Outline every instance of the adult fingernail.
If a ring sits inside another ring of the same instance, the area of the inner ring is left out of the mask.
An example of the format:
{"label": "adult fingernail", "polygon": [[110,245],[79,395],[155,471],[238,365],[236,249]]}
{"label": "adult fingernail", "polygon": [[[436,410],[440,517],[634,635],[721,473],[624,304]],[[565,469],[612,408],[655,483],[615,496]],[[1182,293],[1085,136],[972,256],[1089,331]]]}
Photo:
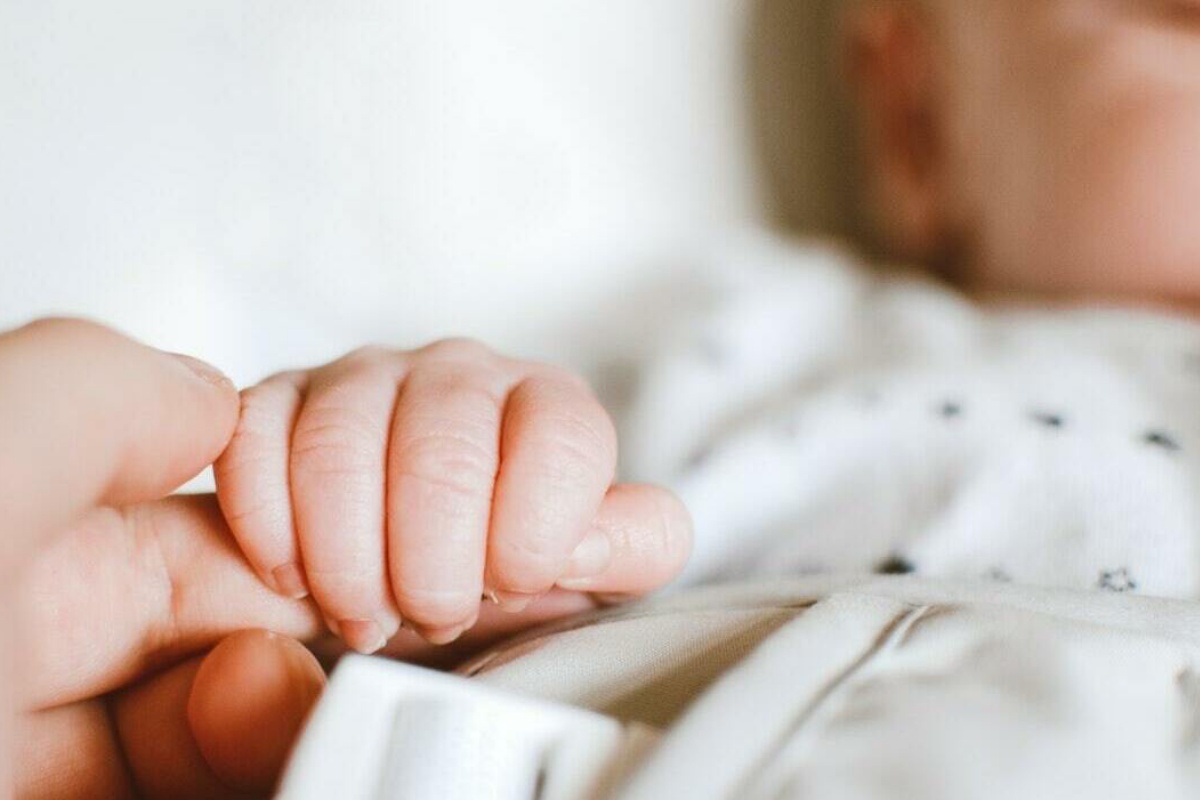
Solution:
{"label": "adult fingernail", "polygon": [[183,364],[194,374],[205,382],[223,388],[234,386],[232,381],[222,372],[208,363],[187,355],[176,353],[169,354]]}
{"label": "adult fingernail", "polygon": [[376,653],[386,645],[387,639],[381,627],[375,622],[371,620],[342,620],[337,623],[337,628],[342,639],[350,647],[361,654],[368,655]]}
{"label": "adult fingernail", "polygon": [[602,531],[594,530],[580,543],[572,555],[558,585],[575,581],[582,581],[596,578],[603,574],[611,565],[612,551],[610,540]]}
{"label": "adult fingernail", "polygon": [[308,596],[309,591],[303,571],[298,564],[290,563],[273,569],[272,573],[276,586],[277,591],[284,596],[297,600],[303,599]]}

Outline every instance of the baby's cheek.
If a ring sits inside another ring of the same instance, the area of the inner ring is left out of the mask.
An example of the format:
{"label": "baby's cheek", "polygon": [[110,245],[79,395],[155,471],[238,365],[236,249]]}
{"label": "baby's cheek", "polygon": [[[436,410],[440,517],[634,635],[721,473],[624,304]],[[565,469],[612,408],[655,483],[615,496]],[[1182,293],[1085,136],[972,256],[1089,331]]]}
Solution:
{"label": "baby's cheek", "polygon": [[1172,102],[1169,97],[1131,105],[1097,131],[1095,146],[1087,158],[1075,161],[1086,170],[1072,182],[1074,225],[1063,232],[1048,230],[1050,248],[1057,240],[1066,251],[1063,265],[1071,267],[1081,287],[1152,299],[1200,296],[1200,225],[1196,224],[1200,191],[1200,101]]}
{"label": "baby's cheek", "polygon": [[1039,139],[1045,149],[1028,198],[1007,198],[1008,202],[1029,203],[1030,215],[1007,211],[1007,218],[1027,220],[1027,229],[993,230],[993,235],[1005,237],[990,248],[998,257],[987,267],[994,273],[983,277],[994,286],[1031,292],[1132,300],[1167,301],[1200,298],[1200,97],[1152,96],[1117,101],[1109,97],[1107,107],[1065,109],[1047,120]]}

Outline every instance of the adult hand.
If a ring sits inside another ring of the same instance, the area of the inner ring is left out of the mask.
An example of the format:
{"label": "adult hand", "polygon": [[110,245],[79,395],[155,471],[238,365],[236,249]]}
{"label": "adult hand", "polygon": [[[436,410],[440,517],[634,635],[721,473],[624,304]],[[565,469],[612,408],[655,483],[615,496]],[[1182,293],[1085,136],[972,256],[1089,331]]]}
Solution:
{"label": "adult hand", "polygon": [[7,678],[0,674],[0,690],[14,710],[0,715],[10,739],[0,743],[0,792],[7,781],[21,797],[224,796],[268,793],[292,740],[323,682],[322,672],[309,652],[290,638],[243,629],[268,629],[296,638],[311,638],[321,630],[310,605],[284,600],[262,587],[235,549],[212,498],[160,499],[216,458],[232,434],[238,413],[237,392],[220,374],[197,361],[156,352],[88,322],[46,321],[0,336],[0,589]]}

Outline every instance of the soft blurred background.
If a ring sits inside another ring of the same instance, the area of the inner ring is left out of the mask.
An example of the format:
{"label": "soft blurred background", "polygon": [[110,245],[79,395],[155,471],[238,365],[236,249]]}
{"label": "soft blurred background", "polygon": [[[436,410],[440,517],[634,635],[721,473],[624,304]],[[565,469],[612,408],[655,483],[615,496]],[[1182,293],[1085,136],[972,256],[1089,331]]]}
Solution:
{"label": "soft blurred background", "polygon": [[836,234],[853,233],[855,214],[842,107],[832,89],[834,9],[831,0],[366,0],[338,3],[311,0],[5,0],[0,5],[0,328],[48,313],[82,314],[103,320],[158,346],[206,357],[244,384],[283,367],[316,365],[367,341],[410,347],[444,335],[473,335],[516,354],[561,361],[598,375],[651,340],[680,299],[679,282],[710,241],[754,224]]}

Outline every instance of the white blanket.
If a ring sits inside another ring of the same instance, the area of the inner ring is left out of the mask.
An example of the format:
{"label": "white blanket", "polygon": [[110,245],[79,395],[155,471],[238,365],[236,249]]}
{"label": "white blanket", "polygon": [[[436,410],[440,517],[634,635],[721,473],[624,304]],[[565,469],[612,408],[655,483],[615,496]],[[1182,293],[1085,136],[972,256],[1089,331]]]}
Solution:
{"label": "white blanket", "polygon": [[700,591],[535,635],[479,660],[464,671],[495,688],[590,708],[663,731],[663,738],[615,796],[623,798],[819,798],[823,800],[1084,800],[1137,797],[1164,800],[1200,797],[1200,611],[1193,603],[1059,590],[894,578],[861,579],[844,576]]}

